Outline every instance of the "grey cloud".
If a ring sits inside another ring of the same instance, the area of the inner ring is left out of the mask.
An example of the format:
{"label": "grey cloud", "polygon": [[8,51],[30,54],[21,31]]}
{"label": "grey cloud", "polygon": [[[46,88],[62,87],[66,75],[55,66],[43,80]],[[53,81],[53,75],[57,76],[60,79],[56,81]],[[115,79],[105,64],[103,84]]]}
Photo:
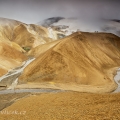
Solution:
{"label": "grey cloud", "polygon": [[23,22],[28,23],[36,23],[43,20],[44,19],[51,17],[59,16],[64,17],[77,17],[85,19],[103,18],[106,19],[120,19],[120,1],[118,0],[0,0],[0,17],[10,18],[12,19],[16,19]]}

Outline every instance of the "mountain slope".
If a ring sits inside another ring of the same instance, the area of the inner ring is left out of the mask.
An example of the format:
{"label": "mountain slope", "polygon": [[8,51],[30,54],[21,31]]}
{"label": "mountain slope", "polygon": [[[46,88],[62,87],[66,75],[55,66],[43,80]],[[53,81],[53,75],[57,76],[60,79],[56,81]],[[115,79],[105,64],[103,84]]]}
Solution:
{"label": "mountain slope", "polygon": [[[35,47],[41,44],[45,44],[45,43],[53,41],[59,39],[56,37],[58,37],[56,33],[56,32],[51,29],[44,28],[44,27],[32,24],[26,24],[18,21],[5,18],[0,18],[0,41],[4,41],[5,43],[5,40],[8,44],[12,44],[8,41],[10,41],[15,45],[13,46],[17,46],[17,44],[26,50],[26,49],[30,49]],[[17,43],[16,45],[14,44]]]}
{"label": "mountain slope", "polygon": [[39,56],[38,58],[25,68],[23,73],[19,78],[19,82],[29,82],[34,84],[43,83],[47,83],[47,87],[63,89],[79,91],[84,92],[109,92],[115,90],[117,86],[113,79],[113,75],[109,72],[114,69],[120,65],[120,38],[116,36],[111,34],[97,33],[81,33],[77,32],[79,33],[74,33],[74,34],[63,39],[54,46],[48,50],[43,52]]}
{"label": "mountain slope", "polygon": [[0,40],[4,41],[9,40],[13,39],[12,38],[13,31],[14,27],[22,23],[20,22],[15,20],[4,18],[0,18]]}
{"label": "mountain slope", "polygon": [[43,27],[32,24],[31,25],[21,24],[17,26],[14,28],[14,31],[12,41],[16,42],[18,44],[22,47],[24,48],[25,47],[31,48],[30,49],[35,47],[41,44],[46,44],[44,43],[50,42],[57,39],[57,35],[55,34],[54,33],[54,38],[50,38],[49,32],[48,29],[47,29]]}
{"label": "mountain slope", "polygon": [[55,40],[57,41],[53,41],[42,45],[40,45],[30,50],[27,54],[29,56],[37,57],[41,54],[45,52],[54,46],[62,40]]}
{"label": "mountain slope", "polygon": [[24,54],[25,51],[17,44],[15,42],[11,42],[12,37],[13,33],[14,27],[19,26],[17,25],[21,24],[21,22],[14,20],[4,18],[0,18],[0,76],[4,75],[6,73],[10,70],[21,65],[23,61],[27,59],[27,58]]}
{"label": "mountain slope", "polygon": [[43,27],[38,26],[33,24],[28,25],[24,23],[15,20],[4,18],[0,18],[0,77],[8,71],[12,69],[21,65],[23,61],[27,59],[26,55],[23,54],[30,49],[35,47],[41,44],[45,44],[45,43],[53,41],[57,39],[57,36],[55,32],[50,30]]}
{"label": "mountain slope", "polygon": [[2,76],[4,74],[8,71],[12,69],[21,65],[23,61],[24,61],[28,58],[23,54],[23,52],[19,50],[21,49],[17,50],[18,48],[16,50],[16,46],[15,48],[13,44],[13,47],[12,45],[5,42],[0,41],[0,76]]}

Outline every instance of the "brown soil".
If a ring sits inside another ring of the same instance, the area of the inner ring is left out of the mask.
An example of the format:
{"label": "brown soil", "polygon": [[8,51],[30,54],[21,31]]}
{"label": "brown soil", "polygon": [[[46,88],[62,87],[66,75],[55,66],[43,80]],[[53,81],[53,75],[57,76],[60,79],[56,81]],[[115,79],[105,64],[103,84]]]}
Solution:
{"label": "brown soil", "polygon": [[[120,93],[116,94],[93,94],[87,93],[69,92],[66,92],[62,93],[50,93],[34,95],[30,96],[31,97],[24,98],[20,100],[3,110],[1,111],[18,111],[18,113],[22,112],[20,116],[20,114],[1,114],[0,117],[1,120],[119,120],[120,118]],[[24,110],[24,114],[23,112]]]}

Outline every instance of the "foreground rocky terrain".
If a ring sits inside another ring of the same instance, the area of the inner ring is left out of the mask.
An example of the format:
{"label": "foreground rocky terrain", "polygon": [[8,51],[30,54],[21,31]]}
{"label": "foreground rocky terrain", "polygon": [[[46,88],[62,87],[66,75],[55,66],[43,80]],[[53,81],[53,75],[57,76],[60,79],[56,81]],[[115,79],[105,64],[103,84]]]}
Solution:
{"label": "foreground rocky terrain", "polygon": [[17,101],[13,104],[0,112],[0,119],[3,120],[29,120],[76,120],[104,120],[119,120],[120,118],[120,94],[92,94],[88,93],[70,92],[61,92],[59,93],[52,93],[38,94],[34,94],[21,99]]}

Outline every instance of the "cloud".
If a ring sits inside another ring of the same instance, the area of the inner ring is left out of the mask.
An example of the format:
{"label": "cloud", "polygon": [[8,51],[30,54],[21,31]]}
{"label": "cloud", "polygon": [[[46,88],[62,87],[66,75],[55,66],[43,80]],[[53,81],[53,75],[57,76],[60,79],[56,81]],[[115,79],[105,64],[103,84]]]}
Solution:
{"label": "cloud", "polygon": [[0,0],[0,17],[10,18],[12,19],[16,19],[20,21],[22,21],[26,23],[36,23],[43,20],[44,19],[51,17],[59,16],[64,17],[77,17],[85,19],[93,19],[97,18],[112,19],[120,19],[120,1],[118,0],[78,0]]}

